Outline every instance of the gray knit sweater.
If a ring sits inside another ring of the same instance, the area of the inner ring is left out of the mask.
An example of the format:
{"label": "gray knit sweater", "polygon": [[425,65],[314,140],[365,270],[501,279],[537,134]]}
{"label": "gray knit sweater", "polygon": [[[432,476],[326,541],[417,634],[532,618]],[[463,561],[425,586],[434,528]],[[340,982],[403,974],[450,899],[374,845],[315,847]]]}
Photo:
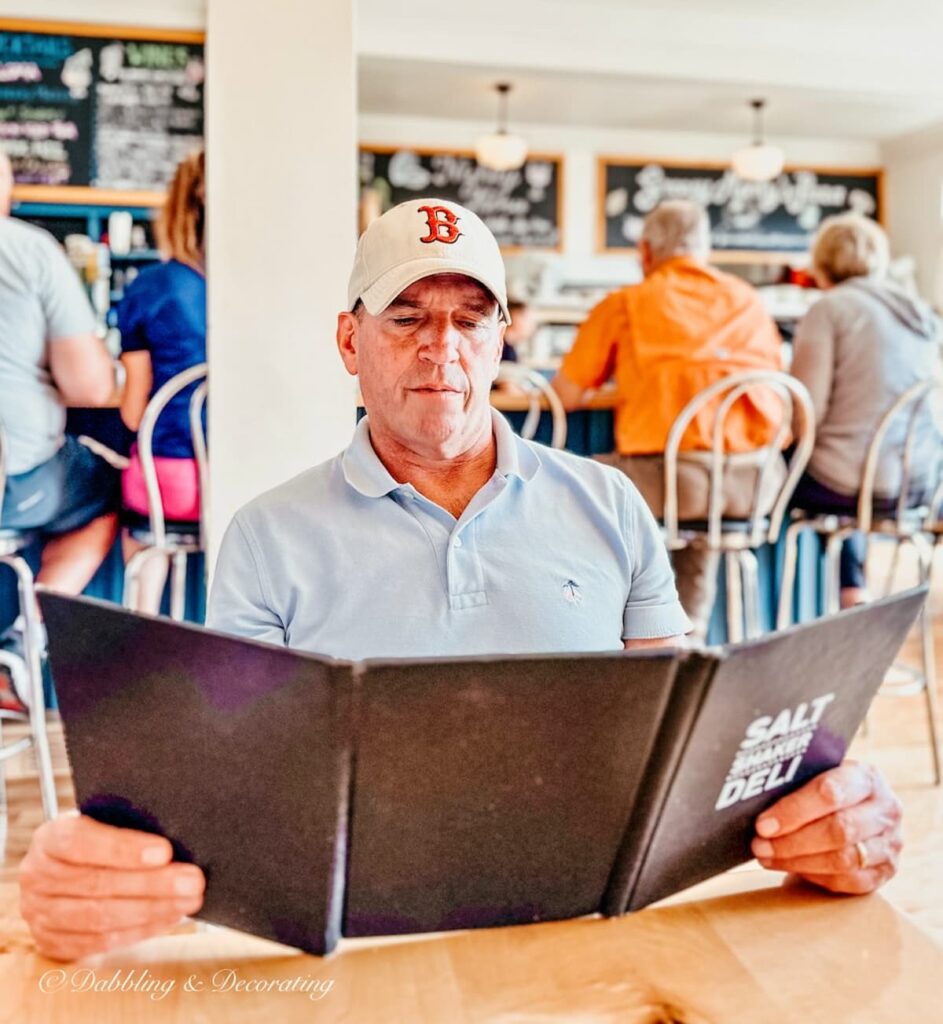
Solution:
{"label": "gray knit sweater", "polygon": [[[825,292],[800,322],[795,338],[791,373],[806,385],[812,396],[816,421],[815,447],[808,470],[818,481],[840,493],[853,496],[858,490],[868,446],[881,418],[897,398],[913,384],[940,375],[940,333],[938,319],[928,306],[887,282],[862,277],[849,280]],[[912,457],[912,475],[918,485],[929,486],[943,454],[943,440],[938,413],[928,409],[920,419]],[[902,453],[906,424],[899,419],[884,445],[875,483],[875,494],[894,498],[900,490]]]}

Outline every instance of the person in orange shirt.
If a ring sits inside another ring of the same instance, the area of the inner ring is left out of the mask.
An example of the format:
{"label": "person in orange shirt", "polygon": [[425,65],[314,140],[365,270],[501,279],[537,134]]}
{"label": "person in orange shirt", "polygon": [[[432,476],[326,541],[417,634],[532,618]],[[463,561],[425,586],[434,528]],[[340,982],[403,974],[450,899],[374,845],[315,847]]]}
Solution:
{"label": "person in orange shirt", "polygon": [[[663,515],[663,453],[671,425],[690,399],[714,382],[741,370],[781,370],[781,336],[755,290],[747,282],[709,267],[710,227],[707,212],[695,203],[677,200],[664,202],[645,218],[639,248],[644,281],[613,292],[590,312],[552,384],[569,410],[580,406],[587,390],[599,387],[614,375],[618,392],[615,423],[616,452],[599,458],[622,469],[634,482],[657,517]],[[725,451],[734,454],[724,475],[725,516],[749,517],[761,458],[749,455],[770,442],[783,415],[780,400],[769,390],[753,390],[736,402],[725,422]],[[694,547],[673,553],[679,596],[699,638],[704,638],[715,596],[718,555]],[[700,520],[707,514],[708,476],[706,465],[690,459],[678,460],[679,518]],[[716,403],[692,420],[679,446],[682,452],[710,451]],[[781,480],[771,479],[767,504],[771,506]]]}

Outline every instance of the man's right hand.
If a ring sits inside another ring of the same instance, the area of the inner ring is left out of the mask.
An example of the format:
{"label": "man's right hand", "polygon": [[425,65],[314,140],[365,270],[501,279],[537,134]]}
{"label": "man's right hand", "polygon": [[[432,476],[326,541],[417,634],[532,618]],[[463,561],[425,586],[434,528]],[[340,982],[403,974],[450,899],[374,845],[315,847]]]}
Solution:
{"label": "man's right hand", "polygon": [[30,927],[39,952],[53,959],[71,960],[125,945],[165,932],[185,916],[193,915],[202,905],[206,879],[198,866],[172,861],[172,846],[165,838],[138,831],[106,825],[82,815],[65,815],[39,826],[20,868],[21,912]]}

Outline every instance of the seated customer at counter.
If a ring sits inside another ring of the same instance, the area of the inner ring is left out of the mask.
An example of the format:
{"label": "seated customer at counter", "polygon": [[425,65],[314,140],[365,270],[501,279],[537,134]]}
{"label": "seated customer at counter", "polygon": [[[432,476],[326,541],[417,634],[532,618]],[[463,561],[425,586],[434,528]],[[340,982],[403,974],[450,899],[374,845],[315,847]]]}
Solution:
{"label": "seated customer at counter", "polygon": [[[813,513],[855,514],[867,450],[883,416],[903,393],[915,384],[941,377],[939,320],[929,307],[886,279],[890,250],[884,230],[874,221],[853,213],[825,219],[812,245],[812,263],[818,285],[825,290],[797,327],[791,373],[806,385],[812,398],[816,424],[815,443],[808,467],[794,492],[792,504]],[[943,456],[943,441],[929,405],[922,407],[911,454],[910,504],[917,505],[932,500]],[[902,454],[911,410],[900,417],[887,435],[875,476],[874,495],[888,507],[895,505],[902,486]],[[840,601],[842,608],[867,601],[864,535],[855,533],[843,542],[840,561]]]}
{"label": "seated customer at counter", "polygon": [[[337,317],[337,345],[347,371],[358,375],[367,412],[346,451],[256,499],[237,513],[223,541],[210,600],[208,625],[242,636],[347,659],[596,650],[678,645],[688,624],[677,598],[667,555],[651,514],[627,478],[607,466],[521,440],[489,405],[489,389],[498,369],[507,311],[503,263],[494,237],[474,214],[452,203],[431,199],[403,203],[372,223],[359,242],[345,308]],[[21,867],[21,908],[41,952],[63,960],[83,956],[159,934],[202,905],[205,878],[198,866],[171,862],[172,846],[165,838],[106,825],[83,816],[64,816],[39,827]],[[767,866],[799,873],[834,892],[871,891],[894,874],[900,843],[898,802],[875,769],[846,763],[779,801],[758,818],[753,851]]]}
{"label": "seated customer at counter", "polygon": [[[117,531],[118,473],[76,438],[65,434],[66,406],[99,406],[107,403],[115,388],[115,368],[103,342],[96,336],[94,315],[76,272],[55,240],[42,230],[10,217],[13,177],[10,161],[0,150],[0,425],[5,435],[2,469],[5,473],[0,528],[39,532],[44,544],[37,581],[52,590],[67,594],[81,594],[112,546]],[[23,626],[19,620],[3,635],[0,656],[0,708],[22,710],[27,694],[14,694],[13,679],[23,653]]]}
{"label": "seated customer at counter", "polygon": [[[632,479],[656,516],[663,515],[664,467],[663,453],[672,424],[687,403],[703,389],[730,374],[746,370],[780,370],[782,338],[757,293],[748,283],[710,267],[710,227],[707,212],[694,202],[665,201],[645,218],[638,249],[645,280],[610,294],[590,312],[552,383],[567,409],[579,408],[588,389],[598,388],[614,375],[617,387],[615,423],[616,452],[600,458],[618,467]],[[716,591],[718,553],[692,547],[672,554],[681,600],[699,639],[705,638]],[[761,390],[747,393],[733,406],[725,422],[725,450],[730,453],[749,453],[771,442],[782,415],[782,405],[772,392]],[[746,518],[750,515],[758,472],[764,456],[737,455],[724,473],[725,515]],[[709,474],[707,465],[678,460],[678,498],[680,519],[703,519],[707,515]],[[711,449],[713,416],[721,399],[691,423],[680,444],[681,452]],[[772,479],[762,511],[769,511],[781,480]]]}
{"label": "seated customer at counter", "polygon": [[[143,271],[129,288],[118,310],[123,362],[127,376],[121,407],[121,418],[132,432],[139,428],[146,406],[157,390],[180,372],[206,361],[206,284],[204,259],[205,189],[205,159],[202,150],[184,159],[176,170],[158,224],[158,238],[167,261]],[[152,450],[164,514],[169,521],[198,522],[200,518],[199,474],[192,443],[189,408],[194,383],[171,400],[157,420],[152,438]],[[147,517],[149,508],[141,461],[135,444],[121,480],[125,508]],[[140,608],[157,613],[168,569],[166,561],[149,559],[141,574]],[[126,562],[142,547],[126,530],[122,542]]]}
{"label": "seated customer at counter", "polygon": [[529,346],[538,327],[538,323],[536,313],[527,296],[522,291],[508,296],[508,309],[510,320],[505,326],[504,344],[501,357],[503,362],[519,362],[522,350]]}

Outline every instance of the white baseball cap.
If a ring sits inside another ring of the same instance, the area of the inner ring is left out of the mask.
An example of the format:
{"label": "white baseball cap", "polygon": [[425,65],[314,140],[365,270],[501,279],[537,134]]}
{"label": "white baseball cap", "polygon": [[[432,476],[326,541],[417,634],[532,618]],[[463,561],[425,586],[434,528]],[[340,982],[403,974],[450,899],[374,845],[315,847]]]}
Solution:
{"label": "white baseball cap", "polygon": [[473,278],[489,290],[496,300],[506,321],[511,322],[507,304],[505,269],[498,245],[491,231],[475,213],[453,202],[434,198],[407,201],[396,206],[371,223],[359,240],[348,287],[348,309],[352,310],[359,299],[371,315],[379,315],[403,290],[421,279],[438,274],[459,274]]}

